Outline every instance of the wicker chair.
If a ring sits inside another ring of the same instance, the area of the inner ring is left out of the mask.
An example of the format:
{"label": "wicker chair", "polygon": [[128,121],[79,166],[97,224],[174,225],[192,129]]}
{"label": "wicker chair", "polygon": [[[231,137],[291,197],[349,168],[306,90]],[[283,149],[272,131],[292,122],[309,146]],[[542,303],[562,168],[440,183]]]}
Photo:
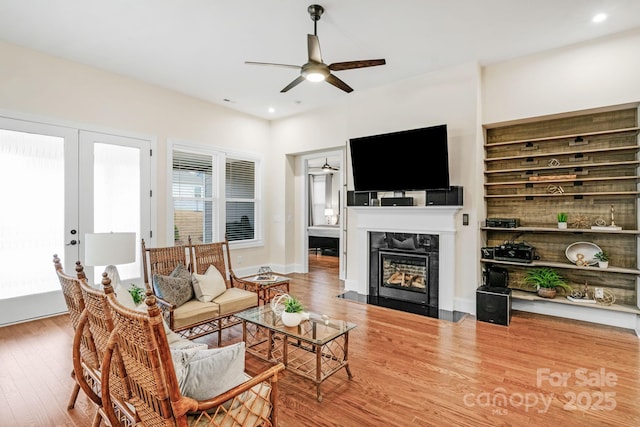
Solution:
{"label": "wicker chair", "polygon": [[[99,359],[94,341],[88,326],[81,319],[85,309],[85,305],[81,290],[79,279],[64,273],[60,260],[57,255],[53,255],[53,260],[56,273],[60,283],[65,301],[69,312],[70,320],[75,335],[72,353],[74,369],[71,374],[75,384],[67,408],[73,410],[79,392],[81,388],[96,405],[101,406],[100,387]],[[97,412],[93,423],[94,427],[100,423],[100,416]]]}
{"label": "wicker chair", "polygon": [[235,276],[231,267],[228,241],[193,245],[189,236],[189,246],[184,245],[168,247],[147,248],[144,240],[142,240],[142,248],[144,280],[148,290],[154,291],[152,284],[154,275],[169,275],[180,264],[188,266],[189,270],[198,274],[203,274],[212,265],[216,267],[224,279],[227,290],[222,296],[209,303],[210,316],[191,321],[188,311],[193,308],[200,313],[204,311],[201,304],[196,301],[188,303],[189,307],[178,307],[156,296],[158,304],[170,328],[186,338],[193,339],[212,333],[217,332],[218,347],[222,341],[222,330],[241,323],[233,314],[258,305],[257,294],[235,286]]}
{"label": "wicker chair", "polygon": [[[149,292],[145,302],[148,313],[130,310],[118,303],[109,280],[106,276],[103,280],[104,289],[113,316],[114,326],[103,361],[103,369],[110,369],[115,349],[119,349],[131,386],[132,397],[130,401],[144,426],[189,426],[193,427],[208,426],[277,426],[277,389],[278,373],[285,367],[281,364],[274,366],[226,392],[201,402],[181,395],[173,363],[156,297]],[[102,392],[105,402],[104,407],[111,423],[115,425],[118,421],[110,403],[110,375],[102,381]]]}
{"label": "wicker chair", "polygon": [[[80,318],[79,325],[87,325],[89,329],[94,342],[99,360],[101,363],[107,348],[107,344],[113,328],[113,322],[110,308],[105,294],[102,290],[89,286],[83,267],[78,260],[75,268],[85,306],[84,311]],[[130,392],[122,359],[118,351],[114,351],[109,371],[111,399],[114,405],[114,409],[119,421],[118,425],[127,426],[134,426],[138,420],[134,410],[125,403],[130,397]],[[79,359],[79,346],[74,345],[74,369],[78,370],[81,367],[77,363]],[[102,419],[108,419],[104,410],[100,405],[98,412]],[[79,340],[79,334],[76,330],[75,340]]]}

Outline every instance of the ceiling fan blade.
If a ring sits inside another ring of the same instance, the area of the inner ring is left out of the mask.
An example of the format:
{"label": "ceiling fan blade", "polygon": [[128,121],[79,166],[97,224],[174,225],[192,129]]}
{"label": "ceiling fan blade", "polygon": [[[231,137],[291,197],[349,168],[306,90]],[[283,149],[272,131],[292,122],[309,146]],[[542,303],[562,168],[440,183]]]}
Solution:
{"label": "ceiling fan blade", "polygon": [[301,69],[301,67],[297,65],[284,64],[274,63],[257,62],[251,61],[245,61],[245,64],[253,65],[268,66],[286,67],[287,68]]}
{"label": "ceiling fan blade", "polygon": [[334,75],[332,74],[328,74],[330,75],[326,78],[326,82],[327,82],[344,91],[348,93],[352,92],[353,90],[351,87]]}
{"label": "ceiling fan blade", "polygon": [[370,67],[374,66],[385,65],[386,63],[385,59],[376,59],[372,60],[363,60],[342,62],[334,63],[329,65],[329,69],[332,71],[338,71],[352,69]]}
{"label": "ceiling fan blade", "polygon": [[301,83],[301,82],[305,80],[305,77],[301,76],[299,76],[280,91],[282,93],[287,92],[287,91]]}
{"label": "ceiling fan blade", "polygon": [[316,35],[308,34],[308,57],[309,61],[313,61],[321,63],[323,62],[322,59],[320,47],[318,38]]}

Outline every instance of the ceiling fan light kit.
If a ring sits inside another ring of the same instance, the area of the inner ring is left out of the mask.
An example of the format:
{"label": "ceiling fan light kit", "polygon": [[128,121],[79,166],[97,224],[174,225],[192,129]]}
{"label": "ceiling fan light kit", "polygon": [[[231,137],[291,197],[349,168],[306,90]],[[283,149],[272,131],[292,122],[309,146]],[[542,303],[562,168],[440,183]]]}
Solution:
{"label": "ceiling fan light kit", "polygon": [[281,90],[282,93],[286,92],[306,80],[314,82],[326,81],[332,85],[348,93],[354,91],[351,87],[330,72],[333,71],[338,71],[382,65],[386,64],[385,59],[363,60],[351,61],[335,63],[328,65],[323,62],[320,47],[319,40],[317,36],[317,23],[324,12],[324,8],[320,5],[314,4],[309,6],[307,10],[314,24],[314,34],[308,34],[307,38],[308,56],[308,61],[301,66],[292,65],[286,64],[245,61],[246,64],[257,65],[266,65],[290,68],[295,68],[300,70],[300,76],[295,79]]}

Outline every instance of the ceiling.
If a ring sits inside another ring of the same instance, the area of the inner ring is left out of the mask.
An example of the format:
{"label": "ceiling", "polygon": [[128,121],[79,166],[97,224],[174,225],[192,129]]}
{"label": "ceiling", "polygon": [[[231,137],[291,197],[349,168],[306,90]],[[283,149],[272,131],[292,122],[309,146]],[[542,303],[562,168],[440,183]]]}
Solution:
{"label": "ceiling", "polygon": [[[324,0],[317,2],[326,9],[317,26],[324,63],[384,58],[387,65],[335,72],[336,76],[352,86],[355,92],[348,94],[326,83],[303,82],[286,93],[279,91],[300,74],[296,69],[247,65],[244,61],[271,62],[300,65],[307,61],[307,34],[313,34],[313,23],[306,9],[313,1],[287,0],[118,0],[98,1],[76,0],[0,0],[0,40],[15,44],[134,78],[266,119],[278,119],[319,107],[344,102],[356,93],[455,65],[475,62],[484,65],[634,29],[640,28],[640,0],[399,0]],[[608,13],[608,19],[598,25],[590,20],[598,12]]]}

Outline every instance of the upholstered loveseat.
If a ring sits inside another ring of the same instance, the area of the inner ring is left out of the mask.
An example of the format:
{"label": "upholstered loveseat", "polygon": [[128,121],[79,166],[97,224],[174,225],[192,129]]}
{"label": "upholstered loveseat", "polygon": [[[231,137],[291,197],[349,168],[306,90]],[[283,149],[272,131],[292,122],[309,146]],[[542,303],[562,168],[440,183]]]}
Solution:
{"label": "upholstered loveseat", "polygon": [[143,239],[142,246],[145,284],[155,295],[166,322],[172,330],[187,338],[192,339],[215,332],[218,332],[218,347],[222,342],[221,331],[241,322],[234,315],[239,312],[258,305],[258,297],[256,293],[236,287],[230,260],[229,247],[227,240],[221,242],[198,244],[192,244],[189,237],[189,244],[169,247],[147,248]]}

